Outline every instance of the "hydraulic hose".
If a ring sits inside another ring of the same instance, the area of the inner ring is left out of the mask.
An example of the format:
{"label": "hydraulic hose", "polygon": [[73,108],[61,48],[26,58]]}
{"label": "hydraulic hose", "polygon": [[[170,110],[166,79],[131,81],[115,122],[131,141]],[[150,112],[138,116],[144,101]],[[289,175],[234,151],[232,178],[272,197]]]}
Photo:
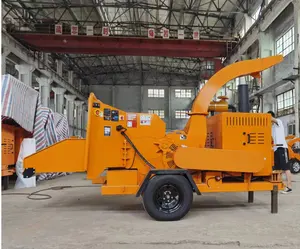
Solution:
{"label": "hydraulic hose", "polygon": [[146,164],[152,169],[155,169],[155,167],[144,157],[136,147],[132,141],[127,135],[126,133],[125,133],[127,129],[125,128],[121,125],[120,125],[116,127],[117,131],[118,131],[123,135],[126,140],[132,147],[139,156],[145,163]]}

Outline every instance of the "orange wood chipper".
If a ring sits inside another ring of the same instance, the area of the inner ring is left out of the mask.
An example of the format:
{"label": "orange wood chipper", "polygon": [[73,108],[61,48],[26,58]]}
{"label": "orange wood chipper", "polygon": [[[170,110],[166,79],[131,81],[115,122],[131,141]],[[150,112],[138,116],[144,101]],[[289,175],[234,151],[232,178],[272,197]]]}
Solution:
{"label": "orange wood chipper", "polygon": [[287,142],[288,146],[288,150],[289,158],[290,169],[292,173],[296,174],[300,172],[300,138],[292,135],[286,137]]}
{"label": "orange wood chipper", "polygon": [[31,133],[30,133],[26,131],[22,128],[18,126],[14,125],[6,124],[2,124],[1,132],[2,138],[2,142],[1,146],[2,150],[2,169],[1,173],[2,179],[2,183],[4,190],[8,189],[9,183],[9,179],[15,172],[15,165],[17,161],[19,152],[20,150],[21,144],[24,138],[27,138],[32,137]]}
{"label": "orange wood chipper", "polygon": [[[88,102],[88,112],[87,135],[86,139],[67,139],[57,143],[24,159],[24,177],[30,177],[36,173],[49,172],[87,172],[87,178],[96,184],[102,184],[101,189],[102,195],[134,195],[142,197],[144,208],[153,219],[164,221],[170,221],[182,219],[189,211],[192,204],[194,193],[198,195],[210,192],[248,192],[248,201],[253,203],[254,191],[271,191],[271,213],[278,213],[278,190],[283,189],[283,185],[280,171],[272,171],[273,161],[273,152],[271,142],[271,115],[265,114],[238,112],[229,112],[223,98],[220,103],[211,101],[218,90],[229,81],[238,77],[248,75],[255,77],[260,77],[260,72],[277,64],[283,60],[282,56],[273,56],[267,58],[242,61],[225,67],[212,76],[196,97],[187,124],[183,130],[177,130],[166,134],[166,125],[157,115],[145,113],[129,113],[103,103],[91,93]],[[213,116],[209,116],[210,111],[215,112]],[[248,97],[248,89],[244,94]]]}

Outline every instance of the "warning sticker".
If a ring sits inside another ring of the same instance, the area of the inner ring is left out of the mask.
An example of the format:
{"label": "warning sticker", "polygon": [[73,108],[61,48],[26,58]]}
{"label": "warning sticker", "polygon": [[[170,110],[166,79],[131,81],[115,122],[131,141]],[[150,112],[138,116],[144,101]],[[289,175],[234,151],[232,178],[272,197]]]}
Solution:
{"label": "warning sticker", "polygon": [[103,112],[99,110],[95,110],[94,112],[95,116],[99,117],[103,117]]}
{"label": "warning sticker", "polygon": [[136,128],[137,126],[137,114],[135,113],[128,113],[127,116],[127,127],[130,128]]}
{"label": "warning sticker", "polygon": [[107,108],[105,108],[104,111],[104,120],[111,120],[111,110]]}
{"label": "warning sticker", "polygon": [[140,115],[140,125],[149,126],[151,125],[151,115]]}
{"label": "warning sticker", "polygon": [[136,113],[128,113],[127,116],[127,120],[136,120],[137,118],[137,117]]}
{"label": "warning sticker", "polygon": [[111,136],[111,126],[104,126],[104,136]]}
{"label": "warning sticker", "polygon": [[119,111],[117,110],[112,110],[111,113],[111,120],[114,121],[119,121]]}

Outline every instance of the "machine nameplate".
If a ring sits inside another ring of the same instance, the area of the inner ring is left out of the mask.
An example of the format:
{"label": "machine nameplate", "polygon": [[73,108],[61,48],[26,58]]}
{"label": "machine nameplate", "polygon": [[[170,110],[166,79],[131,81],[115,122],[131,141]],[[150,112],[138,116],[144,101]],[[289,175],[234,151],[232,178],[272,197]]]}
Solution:
{"label": "machine nameplate", "polygon": [[104,136],[111,136],[111,126],[104,126]]}
{"label": "machine nameplate", "polygon": [[105,108],[104,111],[104,120],[111,120],[111,110],[107,108]]}

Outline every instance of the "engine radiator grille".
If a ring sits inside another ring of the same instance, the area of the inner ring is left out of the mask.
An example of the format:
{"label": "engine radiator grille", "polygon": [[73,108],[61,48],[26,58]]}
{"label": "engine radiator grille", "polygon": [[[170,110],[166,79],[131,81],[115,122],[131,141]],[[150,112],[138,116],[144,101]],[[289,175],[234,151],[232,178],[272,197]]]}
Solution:
{"label": "engine radiator grille", "polygon": [[270,124],[268,124],[268,119],[265,117],[226,117],[226,126],[249,126],[266,127]]}
{"label": "engine radiator grille", "polygon": [[7,139],[5,137],[2,141],[2,151],[3,155],[5,155],[14,154],[14,140],[10,139]]}
{"label": "engine radiator grille", "polygon": [[249,144],[264,144],[265,142],[265,134],[263,133],[250,133],[248,134],[249,136]]}

